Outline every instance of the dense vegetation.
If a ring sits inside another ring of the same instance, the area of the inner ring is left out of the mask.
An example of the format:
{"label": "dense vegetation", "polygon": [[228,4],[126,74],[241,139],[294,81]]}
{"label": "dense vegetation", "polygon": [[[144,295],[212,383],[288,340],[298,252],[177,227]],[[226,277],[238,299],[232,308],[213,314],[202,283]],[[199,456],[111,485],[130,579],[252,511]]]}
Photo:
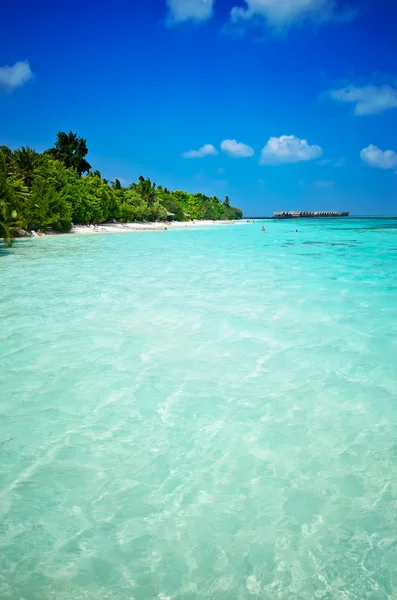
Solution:
{"label": "dense vegetation", "polygon": [[202,219],[239,219],[243,216],[240,210],[231,206],[227,196],[222,203],[216,196],[210,197],[200,193],[192,194],[180,190],[171,191],[141,176],[137,182],[125,187],[117,180],[110,182],[102,178],[98,170],[93,170],[85,158],[88,152],[86,141],[75,134],[58,132],[55,146],[40,154],[28,147],[12,151],[6,146],[0,146],[0,235],[7,243],[11,243],[15,231],[22,227],[28,230],[40,228],[45,232],[49,227],[56,231],[69,231],[73,224],[96,224],[115,219],[123,222],[165,220],[170,216],[175,220]]}

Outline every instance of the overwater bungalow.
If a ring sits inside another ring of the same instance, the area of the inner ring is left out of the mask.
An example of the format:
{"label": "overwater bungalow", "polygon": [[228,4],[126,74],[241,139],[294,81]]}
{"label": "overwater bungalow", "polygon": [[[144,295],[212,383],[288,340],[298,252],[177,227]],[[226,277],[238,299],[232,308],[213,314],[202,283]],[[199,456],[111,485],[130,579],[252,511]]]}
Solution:
{"label": "overwater bungalow", "polygon": [[303,211],[284,211],[286,212],[279,211],[275,211],[273,214],[275,219],[301,218],[319,218],[342,217],[349,216],[349,212],[345,211],[344,212],[334,211],[323,211],[319,212]]}

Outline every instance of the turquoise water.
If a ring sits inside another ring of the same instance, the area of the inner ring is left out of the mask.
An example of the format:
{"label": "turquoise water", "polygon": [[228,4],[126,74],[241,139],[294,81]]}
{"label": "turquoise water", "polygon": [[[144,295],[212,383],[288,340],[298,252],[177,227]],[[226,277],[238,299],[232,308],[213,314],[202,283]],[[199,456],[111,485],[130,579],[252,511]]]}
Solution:
{"label": "turquoise water", "polygon": [[397,219],[352,219],[265,223],[266,233],[260,231],[261,223],[131,234],[50,237],[17,243],[10,252],[0,251],[0,597],[22,600],[147,600],[240,599],[291,600],[397,599]]}

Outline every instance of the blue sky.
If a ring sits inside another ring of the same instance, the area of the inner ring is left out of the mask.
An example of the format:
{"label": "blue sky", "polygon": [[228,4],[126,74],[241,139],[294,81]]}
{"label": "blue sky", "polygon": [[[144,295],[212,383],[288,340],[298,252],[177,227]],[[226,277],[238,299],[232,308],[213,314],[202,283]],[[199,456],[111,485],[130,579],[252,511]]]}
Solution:
{"label": "blue sky", "polygon": [[115,0],[110,4],[83,2],[53,3],[45,0],[39,3],[8,4],[3,10],[0,43],[0,143],[15,147],[26,145],[42,150],[52,145],[58,130],[73,130],[88,140],[90,163],[109,179],[118,177],[128,183],[142,174],[172,189],[184,189],[229,197],[249,215],[266,215],[277,209],[349,210],[355,214],[397,214],[397,43],[395,33],[397,6],[393,0],[364,1],[312,0],[153,0],[126,2]]}

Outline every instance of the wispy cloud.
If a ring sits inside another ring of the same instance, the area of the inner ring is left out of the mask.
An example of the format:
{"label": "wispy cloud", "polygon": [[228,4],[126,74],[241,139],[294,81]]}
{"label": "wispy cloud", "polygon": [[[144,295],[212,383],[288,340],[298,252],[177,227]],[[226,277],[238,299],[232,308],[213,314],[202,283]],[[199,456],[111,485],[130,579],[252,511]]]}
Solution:
{"label": "wispy cloud", "polygon": [[190,150],[186,152],[182,153],[182,157],[185,158],[189,159],[196,158],[202,158],[206,156],[219,154],[215,147],[211,144],[205,144],[197,150]]}
{"label": "wispy cloud", "polygon": [[217,169],[217,173],[219,174],[223,174],[225,173],[225,169],[221,167]]}
{"label": "wispy cloud", "polygon": [[278,138],[274,137],[269,138],[268,142],[263,148],[261,153],[260,164],[267,165],[273,165],[287,163],[295,163],[319,158],[322,154],[322,150],[320,146],[314,145],[310,146],[306,140],[302,140],[292,135],[288,136],[283,135]]}
{"label": "wispy cloud", "polygon": [[340,168],[346,165],[346,161],[344,157],[342,157],[336,161],[333,166],[336,168]]}
{"label": "wispy cloud", "polygon": [[4,66],[0,67],[0,91],[10,92],[19,87],[32,78],[33,74],[30,68],[29,62],[27,60],[23,61],[20,61],[11,66]]}
{"label": "wispy cloud", "polygon": [[349,85],[339,89],[333,89],[329,91],[329,95],[335,100],[342,103],[350,103],[354,105],[354,114],[358,116],[369,115],[379,113],[397,107],[397,89],[389,85],[376,86],[374,85],[368,85],[360,87],[353,85]]}
{"label": "wispy cloud", "polygon": [[198,22],[207,20],[211,18],[213,14],[213,10],[214,0],[166,0],[166,2],[168,9],[167,23],[170,25],[190,20]]}
{"label": "wispy cloud", "polygon": [[384,151],[378,147],[372,144],[369,145],[369,146],[361,150],[360,155],[363,161],[364,161],[370,166],[375,168],[386,169],[397,169],[397,153],[392,150],[388,150]]}
{"label": "wispy cloud", "polygon": [[233,139],[226,139],[221,142],[220,146],[222,151],[228,155],[235,158],[250,157],[254,155],[254,151],[253,148],[246,144],[237,142],[237,140]]}
{"label": "wispy cloud", "polygon": [[350,20],[355,16],[355,12],[351,8],[344,5],[337,0],[244,0],[244,6],[236,6],[232,8],[230,16],[232,23],[239,24],[246,23],[250,21],[257,25],[266,25],[277,30],[284,30],[290,27],[309,21],[319,25],[331,20]]}

